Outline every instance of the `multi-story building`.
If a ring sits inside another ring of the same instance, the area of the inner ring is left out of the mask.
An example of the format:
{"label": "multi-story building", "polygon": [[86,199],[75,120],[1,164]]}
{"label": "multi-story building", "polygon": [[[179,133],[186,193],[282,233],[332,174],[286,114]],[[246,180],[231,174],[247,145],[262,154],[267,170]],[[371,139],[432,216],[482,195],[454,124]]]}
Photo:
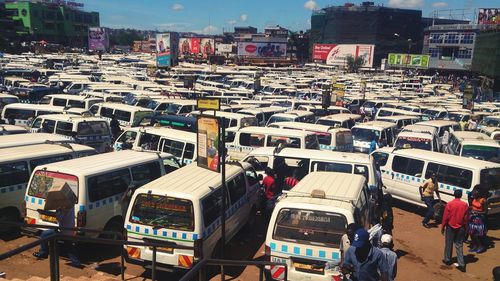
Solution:
{"label": "multi-story building", "polygon": [[472,62],[476,38],[477,34],[482,30],[487,29],[488,25],[464,24],[454,24],[450,25],[436,25],[428,27],[424,31],[424,41],[422,53],[430,55],[429,68],[460,71],[461,70],[470,70]]}
{"label": "multi-story building", "polygon": [[483,82],[482,84],[483,92],[489,92],[489,99],[500,99],[500,25],[492,25],[487,29],[476,34],[475,46],[474,47],[472,63],[472,71],[483,76]]}
{"label": "multi-story building", "polygon": [[[316,43],[333,44],[370,44],[375,45],[374,58],[374,65],[379,65],[382,58],[386,58],[389,52],[403,52],[420,53],[422,44],[422,12],[419,10],[399,9],[380,6],[374,6],[373,2],[364,2],[359,6],[349,3],[342,6],[336,6],[324,8],[312,14],[311,21],[310,46]],[[408,39],[412,41],[408,45]]]}
{"label": "multi-story building", "polygon": [[99,18],[99,13],[83,11],[83,4],[67,1],[56,2],[26,1],[16,1],[14,2],[6,2],[5,7],[9,14],[12,20],[20,20],[23,24],[23,29],[17,32],[20,35],[25,35],[34,40],[44,40],[53,43],[59,43],[72,46],[83,46],[87,45],[88,27],[97,27],[100,25]]}

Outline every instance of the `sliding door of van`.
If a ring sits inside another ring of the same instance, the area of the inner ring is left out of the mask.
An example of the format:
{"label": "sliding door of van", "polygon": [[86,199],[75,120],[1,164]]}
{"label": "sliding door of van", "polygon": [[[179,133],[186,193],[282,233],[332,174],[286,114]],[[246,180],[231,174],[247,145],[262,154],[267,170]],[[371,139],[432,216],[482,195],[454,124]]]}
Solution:
{"label": "sliding door of van", "polygon": [[387,187],[389,192],[404,199],[416,202],[420,202],[419,186],[421,186],[424,180],[423,175],[424,161],[396,155],[393,159],[391,169],[391,173],[383,178],[384,183]]}

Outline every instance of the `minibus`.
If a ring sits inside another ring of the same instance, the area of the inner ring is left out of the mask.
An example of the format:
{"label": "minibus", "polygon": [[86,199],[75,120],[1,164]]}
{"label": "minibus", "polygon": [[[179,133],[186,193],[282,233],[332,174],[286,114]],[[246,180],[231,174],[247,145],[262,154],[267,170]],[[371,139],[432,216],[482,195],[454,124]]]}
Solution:
{"label": "minibus", "polygon": [[480,130],[480,132],[485,134],[490,138],[498,142],[500,142],[500,128],[498,127],[490,127],[482,126]]}
{"label": "minibus", "polygon": [[482,160],[495,162],[500,163],[500,144],[490,138],[485,134],[479,132],[463,131],[459,131],[451,133],[449,141],[448,149],[445,153]]}
{"label": "minibus", "polygon": [[[191,269],[195,263],[203,258],[218,258],[222,248],[221,219],[220,215],[222,206],[221,195],[224,191],[227,195],[226,229],[225,242],[229,242],[244,226],[252,232],[259,201],[259,178],[250,164],[242,162],[227,162],[225,166],[225,174],[226,184],[223,188],[220,174],[193,164],[186,166],[143,186],[135,191],[128,209],[124,225],[126,233],[127,241],[134,242],[151,241],[165,244],[165,247],[158,248],[156,252],[156,262],[162,269],[169,270]],[[124,246],[126,250],[126,258],[128,262],[150,267],[153,257],[152,247],[135,246]],[[175,246],[199,247],[201,250],[176,249]]]}
{"label": "minibus", "polygon": [[139,127],[135,128],[130,128],[126,130],[118,137],[113,146],[115,151],[130,149],[141,149],[155,151],[159,151],[169,153],[176,157],[178,161],[184,164],[189,164],[196,160],[196,150],[197,138],[196,133],[161,127]]}
{"label": "minibus", "polygon": [[351,128],[352,133],[353,137],[353,141],[354,151],[358,152],[367,153],[369,152],[370,144],[373,139],[377,142],[377,146],[392,146],[395,138],[395,134],[394,133],[397,128],[396,124],[390,122],[376,121],[371,121],[364,123],[358,124]]}
{"label": "minibus", "polygon": [[149,124],[150,120],[146,117],[152,117],[155,113],[150,109],[143,108],[141,107],[128,105],[124,104],[114,103],[98,103],[100,104],[95,104],[90,108],[90,112],[96,116],[101,117],[110,122],[114,116],[122,128],[135,127],[141,125],[141,121],[142,122]]}
{"label": "minibus", "polygon": [[422,119],[421,114],[410,111],[394,108],[382,107],[377,112],[374,119],[377,120],[378,120],[379,117],[396,116],[401,115],[405,115],[414,116],[419,118]]}
{"label": "minibus", "polygon": [[56,94],[52,95],[48,95],[43,98],[46,100],[48,105],[58,106],[72,108],[79,108],[88,110],[94,104],[103,102],[103,99],[95,97],[74,95],[66,94]]}
{"label": "minibus", "polygon": [[453,192],[457,189],[463,189],[463,195],[462,200],[467,202],[467,196],[476,185],[480,184],[488,189],[491,195],[487,200],[488,214],[500,213],[500,164],[452,155],[418,149],[404,149],[400,150],[386,147],[378,150],[372,153],[373,158],[379,163],[382,176],[382,181],[384,185],[384,192],[389,193],[395,198],[420,206],[425,207],[424,203],[421,199],[419,188],[423,183],[427,179],[434,173],[439,184],[439,191],[441,196],[441,200],[446,203],[454,199]]}
{"label": "minibus", "polygon": [[[75,204],[75,225],[78,227],[122,233],[123,225],[122,195],[129,188],[137,188],[166,174],[165,163],[171,163],[173,156],[169,154],[163,153],[128,150],[103,154],[37,166],[32,173],[25,196],[26,206],[26,214],[25,223],[30,224],[55,225],[57,222],[54,211],[44,211],[45,200],[49,191],[53,188],[66,183],[76,196],[78,200]],[[98,233],[90,232],[81,234],[93,237],[98,236]]]}
{"label": "minibus", "polygon": [[[239,128],[251,126],[258,126],[258,121],[256,117],[250,116],[246,114],[228,112],[220,111],[206,110],[208,111],[203,111],[203,115],[209,115],[219,117],[225,117],[224,128],[228,128],[232,127]],[[194,111],[190,113],[193,116],[200,116],[202,112],[198,111]]]}
{"label": "minibus", "polygon": [[22,134],[4,135],[0,135],[0,148],[6,148],[11,147],[24,146],[36,144],[51,143],[73,143],[73,141],[65,137],[57,135],[45,133],[40,133],[36,134],[30,133],[20,133]]}
{"label": "minibus", "polygon": [[24,211],[22,207],[28,181],[31,174],[37,166],[65,160],[93,155],[97,153],[93,148],[77,144],[36,144],[34,145],[22,146],[6,148],[1,149],[0,158],[0,192],[2,195],[0,199],[0,221],[18,221],[21,217]]}
{"label": "minibus", "polygon": [[277,107],[264,107],[260,108],[256,108],[244,109],[238,111],[237,113],[253,116],[258,119],[258,125],[261,126],[265,126],[271,117],[272,116],[277,113],[282,113],[286,111],[286,109],[285,108]]}
{"label": "minibus", "polygon": [[[165,127],[184,131],[196,133],[197,131],[197,120],[195,117],[187,116],[165,115],[156,115],[152,117],[146,117],[146,121],[150,118],[150,123],[147,125],[154,126]],[[141,122],[141,124],[147,123],[145,122]]]}
{"label": "minibus", "polygon": [[323,105],[302,105],[297,108],[297,110],[301,110],[313,112],[316,117],[331,115],[344,113],[347,114],[351,114],[351,112],[346,108],[338,106],[330,106],[326,109],[321,106]]}
{"label": "minibus", "polygon": [[280,173],[284,173],[283,177],[291,175],[295,172],[300,178],[311,172],[318,171],[338,172],[363,175],[366,179],[369,187],[374,190],[378,187],[375,168],[373,160],[368,154],[331,151],[321,151],[292,148],[275,149],[277,148],[265,147],[267,148],[257,148],[248,154],[243,161],[252,163],[259,174],[263,174],[265,167],[269,167]]}
{"label": "minibus", "polygon": [[267,126],[272,128],[293,129],[316,133],[320,149],[321,150],[327,150],[340,151],[353,152],[353,143],[352,134],[349,129],[341,128],[337,128],[324,125],[304,123],[300,122],[277,122]]}
{"label": "minibus", "polygon": [[378,117],[374,120],[376,121],[380,121],[389,122],[395,123],[397,127],[396,132],[397,133],[399,133],[405,126],[414,124],[421,121],[418,117],[414,116],[404,115],[394,115],[396,116]]}
{"label": "minibus", "polygon": [[328,115],[329,116],[320,117],[316,122],[316,124],[325,125],[333,127],[345,128],[350,129],[357,123],[362,122],[362,116],[357,114],[353,114],[341,113],[340,114]]}
{"label": "minibus", "polygon": [[368,202],[369,196],[365,180],[362,176],[331,172],[313,172],[305,177],[290,191],[286,191],[274,208],[267,230],[265,244],[265,253],[270,262],[286,263],[286,268],[279,266],[267,266],[266,269],[272,280],[281,280],[279,272],[287,271],[288,280],[337,280],[340,275],[340,268],[332,265],[340,264],[341,258],[340,247],[341,239],[350,223],[356,223],[365,228],[369,229],[369,211]]}
{"label": "minibus", "polygon": [[66,110],[62,107],[48,105],[19,103],[5,105],[2,112],[2,118],[4,122],[12,125],[29,126],[32,119],[40,115],[49,114],[62,113]]}
{"label": "minibus", "polygon": [[110,151],[112,143],[112,136],[108,121],[101,118],[90,116],[83,116],[67,114],[50,114],[37,117],[32,123],[30,131],[34,133],[43,132],[64,136],[76,143],[83,144],[95,148],[99,153]]}
{"label": "minibus", "polygon": [[234,160],[240,160],[252,150],[259,147],[276,147],[281,144],[287,147],[311,149],[319,149],[319,145],[317,137],[315,133],[296,130],[262,127],[246,127],[238,130],[232,129],[226,129],[226,142],[225,144],[228,151],[228,155]]}
{"label": "minibus", "polygon": [[273,114],[268,120],[266,124],[268,126],[273,123],[276,122],[295,122],[314,123],[315,121],[315,117],[313,112],[304,110],[291,110],[286,112]]}
{"label": "minibus", "polygon": [[446,120],[433,120],[429,121],[426,121],[415,123],[415,125],[419,125],[430,126],[435,128],[438,130],[439,140],[440,145],[442,142],[445,131],[447,131],[450,133],[454,131],[460,131],[460,126],[458,122]]}
{"label": "minibus", "polygon": [[17,96],[3,93],[0,92],[0,110],[2,110],[5,105],[15,103],[19,103],[20,101],[18,97]]}

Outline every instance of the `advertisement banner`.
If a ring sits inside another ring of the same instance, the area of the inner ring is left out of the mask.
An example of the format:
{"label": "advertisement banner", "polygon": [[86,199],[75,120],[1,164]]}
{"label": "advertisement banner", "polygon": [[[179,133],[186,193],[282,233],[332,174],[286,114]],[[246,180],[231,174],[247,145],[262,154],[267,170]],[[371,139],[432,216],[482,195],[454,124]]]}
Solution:
{"label": "advertisement banner", "polygon": [[238,50],[237,52],[238,56],[259,57],[286,57],[286,53],[287,43],[275,43],[263,42],[259,43],[253,42],[238,42]]}
{"label": "advertisement banner", "polygon": [[198,134],[197,132],[197,162],[199,167],[202,167],[213,171],[220,172],[219,157],[219,138],[220,140],[219,131],[219,120],[217,117],[202,115],[197,117]]}
{"label": "advertisement banner", "polygon": [[207,56],[211,55],[215,54],[215,43],[213,39],[207,38],[202,38],[200,42],[201,51],[204,57],[209,57]]}
{"label": "advertisement banner", "polygon": [[88,32],[88,34],[89,50],[98,51],[106,51],[109,47],[109,40],[108,35],[105,28],[97,27],[89,27]]}
{"label": "advertisement banner", "polygon": [[498,8],[480,8],[478,14],[478,24],[500,24],[500,9]]}
{"label": "advertisement banner", "polygon": [[214,39],[210,38],[180,38],[179,43],[179,47],[181,55],[194,55],[201,54],[205,57],[215,54],[215,44]]}
{"label": "advertisement banner", "polygon": [[157,54],[156,58],[157,66],[160,67],[164,67],[171,66],[171,54],[170,41],[171,43],[170,33],[159,33],[161,34],[156,34],[156,50]]}
{"label": "advertisement banner", "polygon": [[225,44],[219,43],[221,44],[216,44],[216,53],[219,54],[224,54],[231,53],[233,45],[231,44]]}
{"label": "advertisement banner", "polygon": [[412,54],[406,54],[390,53],[388,56],[388,66],[407,67],[428,68],[429,66],[429,60],[430,56],[428,55]]}
{"label": "advertisement banner", "polygon": [[349,55],[355,58],[363,57],[364,61],[363,67],[372,67],[373,65],[374,45],[367,45],[345,44],[314,44],[312,56],[314,61],[326,62],[327,65],[346,66],[346,59]]}

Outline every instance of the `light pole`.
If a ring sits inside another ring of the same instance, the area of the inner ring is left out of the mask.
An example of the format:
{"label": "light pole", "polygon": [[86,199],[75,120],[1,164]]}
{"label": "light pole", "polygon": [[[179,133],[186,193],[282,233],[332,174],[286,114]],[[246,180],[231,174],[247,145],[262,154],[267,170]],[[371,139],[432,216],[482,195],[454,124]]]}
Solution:
{"label": "light pole", "polygon": [[[408,46],[407,53],[405,59],[405,69],[408,68],[408,64],[410,59],[410,54],[411,50],[412,40],[413,39],[409,38],[406,41],[408,42]],[[404,71],[402,71],[402,79],[401,84],[399,90],[399,102],[401,101],[402,89],[402,83],[403,85],[405,76]],[[399,33],[394,33],[394,36],[402,40],[404,40],[405,39],[398,34]]]}

